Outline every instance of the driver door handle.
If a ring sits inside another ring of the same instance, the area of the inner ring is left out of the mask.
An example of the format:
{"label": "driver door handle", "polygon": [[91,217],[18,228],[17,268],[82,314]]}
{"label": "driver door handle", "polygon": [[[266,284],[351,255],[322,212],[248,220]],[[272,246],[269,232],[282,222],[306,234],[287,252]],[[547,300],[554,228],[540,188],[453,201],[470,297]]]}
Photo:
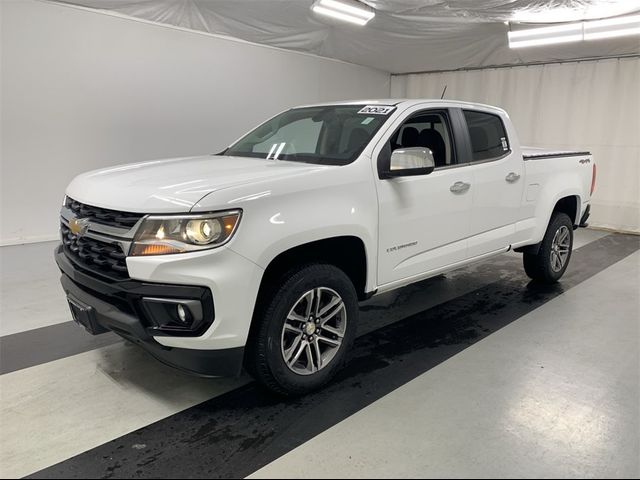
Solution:
{"label": "driver door handle", "polygon": [[450,187],[450,191],[453,193],[463,193],[470,189],[471,184],[459,181],[457,182],[456,182]]}
{"label": "driver door handle", "polygon": [[514,172],[510,172],[505,178],[506,181],[510,183],[513,183],[517,181],[520,177],[520,175]]}

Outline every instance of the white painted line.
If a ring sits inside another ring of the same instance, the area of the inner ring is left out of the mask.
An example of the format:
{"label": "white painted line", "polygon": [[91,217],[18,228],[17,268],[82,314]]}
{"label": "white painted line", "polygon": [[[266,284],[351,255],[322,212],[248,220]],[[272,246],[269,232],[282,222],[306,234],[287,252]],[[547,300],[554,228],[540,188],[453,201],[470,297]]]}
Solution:
{"label": "white painted line", "polygon": [[205,379],[189,376],[163,365],[135,345],[118,344],[0,376],[0,478],[20,478],[64,460],[245,384],[249,379]]}

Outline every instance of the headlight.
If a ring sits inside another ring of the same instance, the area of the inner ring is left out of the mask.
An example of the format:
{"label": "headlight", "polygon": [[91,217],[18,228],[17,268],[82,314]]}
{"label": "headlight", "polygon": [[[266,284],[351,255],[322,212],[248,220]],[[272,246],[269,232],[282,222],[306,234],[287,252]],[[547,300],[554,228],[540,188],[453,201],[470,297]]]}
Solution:
{"label": "headlight", "polygon": [[209,214],[165,216],[147,216],[136,233],[130,255],[135,256],[169,254],[196,251],[218,247],[229,241],[235,232],[241,216],[241,210],[235,210]]}

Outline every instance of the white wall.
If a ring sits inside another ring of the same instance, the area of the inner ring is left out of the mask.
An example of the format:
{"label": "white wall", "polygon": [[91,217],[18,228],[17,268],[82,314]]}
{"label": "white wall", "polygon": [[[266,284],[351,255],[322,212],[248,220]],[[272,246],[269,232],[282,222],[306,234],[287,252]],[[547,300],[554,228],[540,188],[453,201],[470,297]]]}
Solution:
{"label": "white wall", "polygon": [[506,109],[514,123],[522,143],[530,146],[586,149],[592,151],[598,166],[597,185],[593,200],[591,225],[629,231],[640,232],[640,58],[628,58],[585,62],[446,73],[392,76],[392,97],[439,97],[447,84],[446,98],[493,104]]}
{"label": "white wall", "polygon": [[332,60],[164,27],[65,6],[32,0],[0,0],[1,32],[1,166],[0,243],[5,244],[56,238],[59,208],[65,186],[76,173],[105,166],[148,159],[215,152],[224,147],[254,125],[283,109],[300,104],[351,98],[387,97],[389,93],[389,74]]}

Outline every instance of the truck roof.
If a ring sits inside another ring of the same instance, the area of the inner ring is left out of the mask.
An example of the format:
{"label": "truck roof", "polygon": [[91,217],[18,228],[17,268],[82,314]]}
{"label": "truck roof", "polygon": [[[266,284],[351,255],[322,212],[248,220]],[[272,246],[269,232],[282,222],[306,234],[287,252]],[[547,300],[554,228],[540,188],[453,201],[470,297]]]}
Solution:
{"label": "truck roof", "polygon": [[402,105],[408,107],[418,104],[427,103],[436,103],[441,106],[460,107],[472,107],[495,110],[506,114],[504,110],[498,107],[480,103],[434,98],[410,99],[399,99],[367,99],[351,100],[327,102],[300,106],[295,108],[322,106],[353,105],[390,105],[397,106]]}

